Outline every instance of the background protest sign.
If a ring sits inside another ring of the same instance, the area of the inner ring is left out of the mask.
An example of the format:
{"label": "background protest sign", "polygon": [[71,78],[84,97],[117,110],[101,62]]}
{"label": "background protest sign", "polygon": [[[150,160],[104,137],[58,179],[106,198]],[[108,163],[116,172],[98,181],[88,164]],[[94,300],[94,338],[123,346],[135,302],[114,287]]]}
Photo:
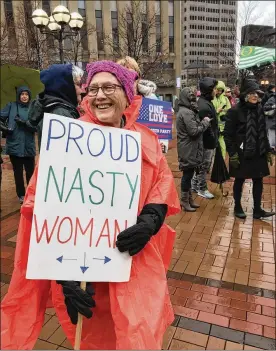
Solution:
{"label": "background protest sign", "polygon": [[141,144],[140,133],[133,132],[122,129],[106,127],[49,114],[45,114],[39,164],[38,177],[27,270],[27,279],[37,279],[120,282],[129,280],[131,265],[131,258],[128,253],[121,254],[115,246],[117,234],[126,228],[136,223],[140,190],[141,168]]}
{"label": "background protest sign", "polygon": [[166,102],[158,100],[152,99],[143,98],[142,104],[137,122],[141,124],[145,125],[158,135],[158,139],[172,140],[172,120],[173,114],[172,109],[172,105],[170,102]]}

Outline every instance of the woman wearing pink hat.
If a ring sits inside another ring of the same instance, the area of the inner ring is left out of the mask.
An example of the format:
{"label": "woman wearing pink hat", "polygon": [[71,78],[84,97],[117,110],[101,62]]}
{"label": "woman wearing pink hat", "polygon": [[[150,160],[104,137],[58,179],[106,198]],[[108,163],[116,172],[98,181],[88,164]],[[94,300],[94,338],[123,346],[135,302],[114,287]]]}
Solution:
{"label": "woman wearing pink hat", "polygon": [[122,283],[107,283],[91,282],[86,291],[81,290],[77,281],[59,281],[27,280],[25,277],[32,220],[31,213],[33,209],[37,177],[37,168],[28,188],[22,212],[17,241],[17,247],[15,257],[15,268],[8,293],[3,300],[2,309],[2,349],[33,349],[43,324],[45,309],[50,297],[61,325],[73,346],[78,313],[84,314],[81,349],[155,350],[161,348],[164,332],[174,319],[174,315],[167,286],[166,274],[170,261],[176,232],[164,223],[165,217],[180,212],[180,206],[172,174],[163,155],[156,135],[146,127],[135,122],[138,116],[142,98],[134,95],[134,84],[137,74],[111,61],[100,61],[88,65],[87,96],[83,102],[84,115],[80,119],[86,122],[134,131],[141,133],[142,147],[142,162],[140,195],[136,224],[118,234],[116,245],[120,252],[127,252],[133,257],[130,281]]}

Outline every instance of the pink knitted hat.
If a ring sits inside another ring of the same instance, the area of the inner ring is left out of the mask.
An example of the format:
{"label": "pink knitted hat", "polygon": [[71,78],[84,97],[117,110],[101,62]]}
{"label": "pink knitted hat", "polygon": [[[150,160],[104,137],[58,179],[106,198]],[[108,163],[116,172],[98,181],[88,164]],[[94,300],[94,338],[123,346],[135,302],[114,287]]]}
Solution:
{"label": "pink knitted hat", "polygon": [[94,75],[101,72],[108,72],[114,75],[121,84],[123,88],[128,99],[129,103],[131,103],[134,97],[134,85],[135,81],[138,77],[137,73],[129,70],[118,64],[112,61],[102,60],[104,61],[99,61],[87,64],[86,69],[88,75],[86,83],[86,87],[88,87]]}

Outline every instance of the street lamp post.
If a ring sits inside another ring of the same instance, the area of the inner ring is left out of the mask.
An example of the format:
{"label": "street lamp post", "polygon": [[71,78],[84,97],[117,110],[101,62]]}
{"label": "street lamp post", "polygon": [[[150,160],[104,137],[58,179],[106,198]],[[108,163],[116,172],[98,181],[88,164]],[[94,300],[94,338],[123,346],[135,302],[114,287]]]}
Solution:
{"label": "street lamp post", "polygon": [[[45,11],[41,9],[36,9],[32,15],[32,19],[34,24],[42,33],[47,35],[51,35],[58,41],[59,45],[59,50],[60,62],[64,64],[64,53],[63,46],[64,40],[68,37],[73,37],[77,36],[79,31],[82,27],[84,21],[82,16],[78,12],[74,12],[70,14],[69,10],[63,5],[58,5],[53,11],[51,16],[49,18]],[[69,25],[70,31],[66,31],[66,26]]]}

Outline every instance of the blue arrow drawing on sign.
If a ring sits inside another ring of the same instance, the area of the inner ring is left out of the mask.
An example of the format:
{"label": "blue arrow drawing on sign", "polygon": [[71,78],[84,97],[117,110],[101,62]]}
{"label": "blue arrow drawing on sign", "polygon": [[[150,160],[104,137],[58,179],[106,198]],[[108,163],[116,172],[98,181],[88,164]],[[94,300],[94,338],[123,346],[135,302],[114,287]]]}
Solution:
{"label": "blue arrow drawing on sign", "polygon": [[75,261],[78,259],[67,259],[63,258],[63,254],[62,256],[58,257],[59,258],[55,259],[61,263],[64,261]]}
{"label": "blue arrow drawing on sign", "polygon": [[86,253],[84,253],[84,265],[80,267],[83,273],[87,272],[85,271],[90,267],[86,266],[85,261],[86,263]]}
{"label": "blue arrow drawing on sign", "polygon": [[111,259],[109,257],[105,256],[103,257],[105,258],[92,258],[95,260],[100,260],[104,261],[104,265],[105,264],[111,261]]}

